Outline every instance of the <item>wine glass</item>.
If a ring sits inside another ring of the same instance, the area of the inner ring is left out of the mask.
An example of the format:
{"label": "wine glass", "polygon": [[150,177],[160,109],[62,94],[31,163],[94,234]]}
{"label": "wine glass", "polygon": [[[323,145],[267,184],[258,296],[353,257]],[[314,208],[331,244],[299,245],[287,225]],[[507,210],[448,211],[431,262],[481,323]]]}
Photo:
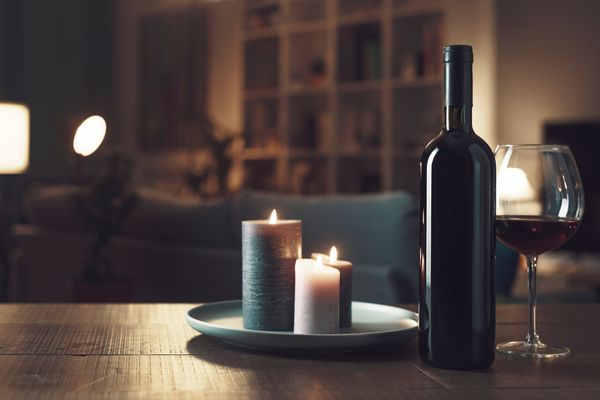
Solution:
{"label": "wine glass", "polygon": [[582,218],[584,207],[584,196],[582,184],[576,164],[569,147],[561,145],[501,145],[496,148],[497,194],[496,232],[498,239],[510,248],[523,254],[527,261],[529,301],[528,308],[528,332],[525,340],[502,343],[497,346],[497,351],[503,354],[536,358],[551,358],[564,357],[570,354],[570,350],[566,347],[541,343],[536,326],[536,273],[537,259],[540,254],[560,247],[574,235]]}

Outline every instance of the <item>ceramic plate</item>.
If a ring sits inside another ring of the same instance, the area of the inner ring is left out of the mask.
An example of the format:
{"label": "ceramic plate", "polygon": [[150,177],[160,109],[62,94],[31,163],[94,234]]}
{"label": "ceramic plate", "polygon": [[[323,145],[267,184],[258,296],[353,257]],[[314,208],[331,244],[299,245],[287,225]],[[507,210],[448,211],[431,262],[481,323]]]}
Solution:
{"label": "ceramic plate", "polygon": [[325,351],[334,351],[347,350],[408,339],[417,335],[418,315],[411,311],[396,307],[360,302],[352,302],[352,309],[353,327],[347,332],[336,334],[296,334],[290,332],[261,331],[244,329],[242,319],[242,300],[210,303],[188,310],[187,321],[192,328],[206,335],[217,338],[238,346],[268,350],[291,351],[302,350]]}

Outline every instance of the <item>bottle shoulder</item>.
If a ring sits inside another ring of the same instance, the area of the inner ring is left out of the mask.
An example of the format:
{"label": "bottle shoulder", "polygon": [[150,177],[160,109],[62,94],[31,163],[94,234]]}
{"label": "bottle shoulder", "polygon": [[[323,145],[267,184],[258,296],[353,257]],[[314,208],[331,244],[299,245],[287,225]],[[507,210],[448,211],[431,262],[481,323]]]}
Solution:
{"label": "bottle shoulder", "polygon": [[426,146],[422,154],[422,161],[428,159],[431,155],[452,157],[453,156],[463,157],[468,154],[477,158],[488,158],[494,161],[494,153],[486,142],[480,137],[473,132],[467,132],[460,129],[450,130],[451,131],[442,130],[439,135],[430,141]]}

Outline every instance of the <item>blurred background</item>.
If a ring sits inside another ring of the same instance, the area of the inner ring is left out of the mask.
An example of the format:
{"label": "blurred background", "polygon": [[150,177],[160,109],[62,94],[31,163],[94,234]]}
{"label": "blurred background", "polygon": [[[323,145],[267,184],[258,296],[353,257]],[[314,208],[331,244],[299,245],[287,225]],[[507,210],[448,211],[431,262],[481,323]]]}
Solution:
{"label": "blurred background", "polygon": [[[239,221],[248,218],[266,218],[271,207],[281,209],[284,217],[304,219],[305,252],[326,250],[334,241],[356,266],[356,299],[388,303],[416,301],[418,164],[421,150],[441,129],[442,46],[451,43],[470,43],[474,49],[474,128],[493,148],[500,143],[566,143],[572,147],[582,175],[586,196],[586,212],[580,232],[561,250],[541,257],[539,283],[540,301],[599,301],[600,293],[600,219],[595,206],[600,203],[600,163],[594,153],[600,144],[600,23],[600,3],[592,0],[91,0],[0,0],[0,156],[12,162],[0,163],[1,299],[9,301],[204,301],[240,297]],[[503,301],[525,301],[525,279],[517,255],[501,247],[498,262],[498,291]],[[77,128],[81,143],[73,143]]]}

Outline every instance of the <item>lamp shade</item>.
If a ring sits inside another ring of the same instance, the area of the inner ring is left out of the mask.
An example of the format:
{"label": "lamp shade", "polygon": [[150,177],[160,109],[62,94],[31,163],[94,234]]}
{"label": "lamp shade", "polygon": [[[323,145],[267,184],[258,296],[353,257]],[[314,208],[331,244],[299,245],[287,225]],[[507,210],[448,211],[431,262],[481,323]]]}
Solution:
{"label": "lamp shade", "polygon": [[106,133],[107,126],[104,118],[98,115],[94,115],[89,117],[80,125],[76,131],[73,142],[73,148],[76,154],[86,157],[94,153],[99,148],[103,141]]}
{"label": "lamp shade", "polygon": [[21,104],[9,103],[0,103],[0,174],[16,174],[25,172],[29,163],[29,111],[27,107]]}

